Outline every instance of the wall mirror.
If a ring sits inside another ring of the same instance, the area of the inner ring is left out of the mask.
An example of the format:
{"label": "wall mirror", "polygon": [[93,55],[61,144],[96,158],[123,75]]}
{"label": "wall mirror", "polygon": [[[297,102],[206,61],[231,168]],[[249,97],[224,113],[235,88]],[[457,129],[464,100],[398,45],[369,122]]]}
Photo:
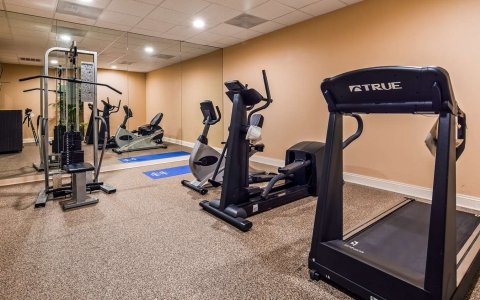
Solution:
{"label": "wall mirror", "polygon": [[[98,113],[109,120],[110,137],[124,137],[125,152],[115,153],[110,149],[105,152],[103,165],[105,169],[117,167],[124,162],[119,159],[136,157],[142,155],[176,151],[189,151],[204,128],[200,102],[208,99],[223,112],[222,50],[214,47],[103,28],[2,11],[0,15],[0,63],[1,67],[0,110],[12,110],[21,111],[21,118],[26,120],[21,126],[23,147],[21,152],[0,153],[0,180],[8,180],[21,177],[24,182],[34,181],[39,172],[32,166],[40,160],[39,150],[33,135],[38,135],[37,118],[41,113],[40,101],[41,87],[39,80],[19,82],[20,78],[41,74],[44,69],[45,52],[52,47],[69,48],[74,40],[79,49],[97,52],[96,78],[98,82],[105,83],[121,91],[121,95],[107,88],[98,87],[96,91]],[[64,81],[48,79],[48,102],[50,152],[55,151],[53,139],[60,124],[66,127],[74,125],[82,132],[86,161],[93,157],[93,146],[88,144],[89,133],[93,132],[89,125],[92,107],[87,92]],[[75,67],[81,71],[75,72],[67,53],[51,52],[47,59],[49,76],[81,77],[88,73],[88,66],[94,63],[88,55],[79,54]],[[139,131],[157,127],[141,127],[158,121],[160,113],[162,118],[157,125],[163,129],[162,141],[168,148],[145,149],[152,139],[139,146],[133,145],[138,140],[128,134],[137,135]],[[223,135],[223,118],[211,128],[208,133],[209,143],[214,147],[222,147]]]}

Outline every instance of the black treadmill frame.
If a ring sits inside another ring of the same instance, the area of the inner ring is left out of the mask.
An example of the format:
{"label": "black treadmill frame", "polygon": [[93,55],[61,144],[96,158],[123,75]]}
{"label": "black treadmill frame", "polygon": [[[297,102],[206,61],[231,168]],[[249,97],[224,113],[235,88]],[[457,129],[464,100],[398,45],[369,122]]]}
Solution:
{"label": "black treadmill frame", "polygon": [[[359,70],[343,74],[333,78],[326,79],[322,84],[322,91],[329,106],[330,111],[324,159],[318,185],[319,191],[309,262],[310,275],[313,280],[323,279],[333,282],[365,299],[462,299],[468,291],[469,286],[480,267],[480,256],[478,250],[457,286],[457,272],[456,249],[456,231],[455,221],[456,205],[456,124],[455,117],[460,110],[454,98],[447,71],[436,67],[421,68],[409,67],[379,67]],[[435,166],[424,286],[417,286],[404,279],[381,270],[374,266],[359,260],[327,244],[328,241],[343,240],[343,154],[342,147],[343,125],[343,115],[349,113],[416,113],[414,112],[439,114],[438,139]],[[344,90],[363,79],[372,82],[381,82],[386,80],[405,81],[407,86],[417,90],[418,98],[403,100],[394,93],[415,97],[415,91],[380,91],[376,94],[359,92],[351,96]],[[381,102],[381,98],[387,99],[393,94],[394,100]],[[430,85],[430,91],[425,89],[425,82]]]}

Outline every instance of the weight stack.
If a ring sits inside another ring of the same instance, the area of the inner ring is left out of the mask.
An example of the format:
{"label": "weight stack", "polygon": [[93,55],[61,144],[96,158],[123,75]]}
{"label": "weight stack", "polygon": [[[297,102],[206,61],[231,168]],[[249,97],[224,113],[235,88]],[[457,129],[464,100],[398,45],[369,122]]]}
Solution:
{"label": "weight stack", "polygon": [[80,132],[73,131],[69,131],[64,134],[63,138],[64,142],[63,147],[63,151],[61,152],[62,166],[76,163],[80,163],[84,162],[84,151],[81,149],[82,145],[82,138]]}
{"label": "weight stack", "polygon": [[66,130],[66,126],[62,125],[56,125],[54,128],[54,134],[52,144],[52,153],[61,153],[63,149],[64,141],[63,143],[63,138],[65,134]]}

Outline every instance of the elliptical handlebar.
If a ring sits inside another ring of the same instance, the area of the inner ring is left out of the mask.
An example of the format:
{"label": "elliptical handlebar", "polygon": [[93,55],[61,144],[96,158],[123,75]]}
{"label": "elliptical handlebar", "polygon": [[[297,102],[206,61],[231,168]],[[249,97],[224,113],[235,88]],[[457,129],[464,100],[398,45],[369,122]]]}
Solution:
{"label": "elliptical handlebar", "polygon": [[263,105],[250,111],[250,112],[248,115],[248,124],[250,124],[250,122],[251,116],[259,111],[266,109],[273,101],[273,100],[271,97],[268,80],[267,75],[265,70],[262,70],[264,85],[266,93],[266,98],[262,99],[262,100],[267,102]]}
{"label": "elliptical handlebar", "polygon": [[106,109],[112,113],[117,113],[119,111],[121,103],[121,100],[119,100],[119,102],[117,106],[110,104],[109,97],[107,97],[107,101],[103,100],[101,100],[101,101]]}

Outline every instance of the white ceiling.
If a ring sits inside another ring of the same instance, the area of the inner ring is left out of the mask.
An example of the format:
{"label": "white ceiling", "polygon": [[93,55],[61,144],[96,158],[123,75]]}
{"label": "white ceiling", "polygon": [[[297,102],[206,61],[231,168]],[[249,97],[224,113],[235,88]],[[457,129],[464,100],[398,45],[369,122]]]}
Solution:
{"label": "white ceiling", "polygon": [[[78,27],[80,36],[74,36],[80,47],[101,53],[102,64],[117,64],[121,61],[133,62],[143,58],[142,62],[129,66],[129,70],[146,71],[212,51],[213,48],[198,46],[184,47],[182,58],[178,55],[180,45],[164,39],[170,39],[223,48],[341,8],[362,0],[34,0],[0,0],[0,10],[43,17],[32,20],[20,15],[0,11],[0,62],[12,62],[20,56],[39,56],[38,50],[39,46],[48,47],[59,43],[55,30],[65,27]],[[247,29],[224,23],[243,13],[264,19],[264,23]],[[160,60],[144,55],[145,42],[155,43],[155,52],[176,56],[173,58]],[[198,18],[204,19],[206,26],[202,29],[197,29],[192,26],[192,21]],[[138,44],[137,49],[129,48],[127,54],[124,46],[134,43]],[[128,34],[128,44],[125,31],[139,35]],[[66,22],[55,22],[50,19],[61,20]],[[67,22],[94,26],[82,26]],[[142,35],[158,38],[153,39]],[[108,30],[94,27],[113,29]]]}

